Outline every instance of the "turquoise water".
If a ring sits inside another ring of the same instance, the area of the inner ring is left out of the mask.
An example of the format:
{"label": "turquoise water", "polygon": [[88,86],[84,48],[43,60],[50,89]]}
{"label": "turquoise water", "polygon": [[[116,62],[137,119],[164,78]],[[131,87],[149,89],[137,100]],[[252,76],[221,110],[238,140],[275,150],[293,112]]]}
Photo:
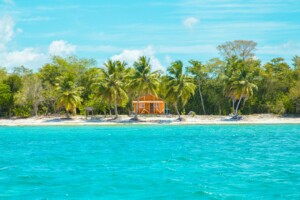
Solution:
{"label": "turquoise water", "polygon": [[300,125],[245,125],[243,126],[132,126],[102,127],[98,126],[76,127],[0,127],[0,199],[300,199]]}

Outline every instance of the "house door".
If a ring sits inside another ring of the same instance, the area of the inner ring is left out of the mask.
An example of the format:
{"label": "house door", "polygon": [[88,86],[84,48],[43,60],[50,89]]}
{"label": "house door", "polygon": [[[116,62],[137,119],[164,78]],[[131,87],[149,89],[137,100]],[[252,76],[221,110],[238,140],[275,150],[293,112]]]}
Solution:
{"label": "house door", "polygon": [[150,103],[150,113],[154,113],[154,104],[152,103]]}

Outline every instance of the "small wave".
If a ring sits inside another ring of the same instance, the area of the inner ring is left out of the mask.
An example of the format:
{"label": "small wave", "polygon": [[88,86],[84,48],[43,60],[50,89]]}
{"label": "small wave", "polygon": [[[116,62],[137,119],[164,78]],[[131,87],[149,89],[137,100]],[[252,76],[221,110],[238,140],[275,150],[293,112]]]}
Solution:
{"label": "small wave", "polygon": [[0,168],[0,171],[4,171],[5,170],[14,168],[16,166],[8,166]]}
{"label": "small wave", "polygon": [[174,172],[176,171],[176,169],[168,167],[167,166],[166,170]]}

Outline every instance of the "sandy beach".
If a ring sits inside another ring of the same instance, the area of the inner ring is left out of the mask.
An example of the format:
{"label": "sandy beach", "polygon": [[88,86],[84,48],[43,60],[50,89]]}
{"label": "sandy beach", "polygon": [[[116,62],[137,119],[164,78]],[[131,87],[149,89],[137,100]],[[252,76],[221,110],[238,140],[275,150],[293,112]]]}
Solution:
{"label": "sandy beach", "polygon": [[70,119],[63,118],[65,116],[38,117],[34,117],[23,119],[0,119],[0,126],[58,126],[91,125],[127,125],[144,124],[171,125],[208,124],[300,124],[300,117],[290,116],[283,116],[268,114],[258,114],[256,115],[244,115],[242,120],[237,121],[232,119],[228,116],[205,115],[191,116],[183,116],[184,121],[178,121],[176,116],[140,116],[139,121],[135,121],[131,120],[133,118],[126,115],[122,115],[116,120],[113,119],[113,117],[95,116],[91,119],[91,117],[85,118],[85,116],[74,116]]}

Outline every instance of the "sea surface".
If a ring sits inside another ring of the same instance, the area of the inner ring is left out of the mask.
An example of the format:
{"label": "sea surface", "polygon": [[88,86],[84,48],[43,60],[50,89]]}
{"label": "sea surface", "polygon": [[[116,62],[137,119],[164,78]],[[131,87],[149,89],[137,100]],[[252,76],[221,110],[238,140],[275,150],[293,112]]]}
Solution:
{"label": "sea surface", "polygon": [[227,125],[155,126],[108,126],[38,127],[0,127],[0,199],[115,199],[264,199],[300,199],[300,125]]}

